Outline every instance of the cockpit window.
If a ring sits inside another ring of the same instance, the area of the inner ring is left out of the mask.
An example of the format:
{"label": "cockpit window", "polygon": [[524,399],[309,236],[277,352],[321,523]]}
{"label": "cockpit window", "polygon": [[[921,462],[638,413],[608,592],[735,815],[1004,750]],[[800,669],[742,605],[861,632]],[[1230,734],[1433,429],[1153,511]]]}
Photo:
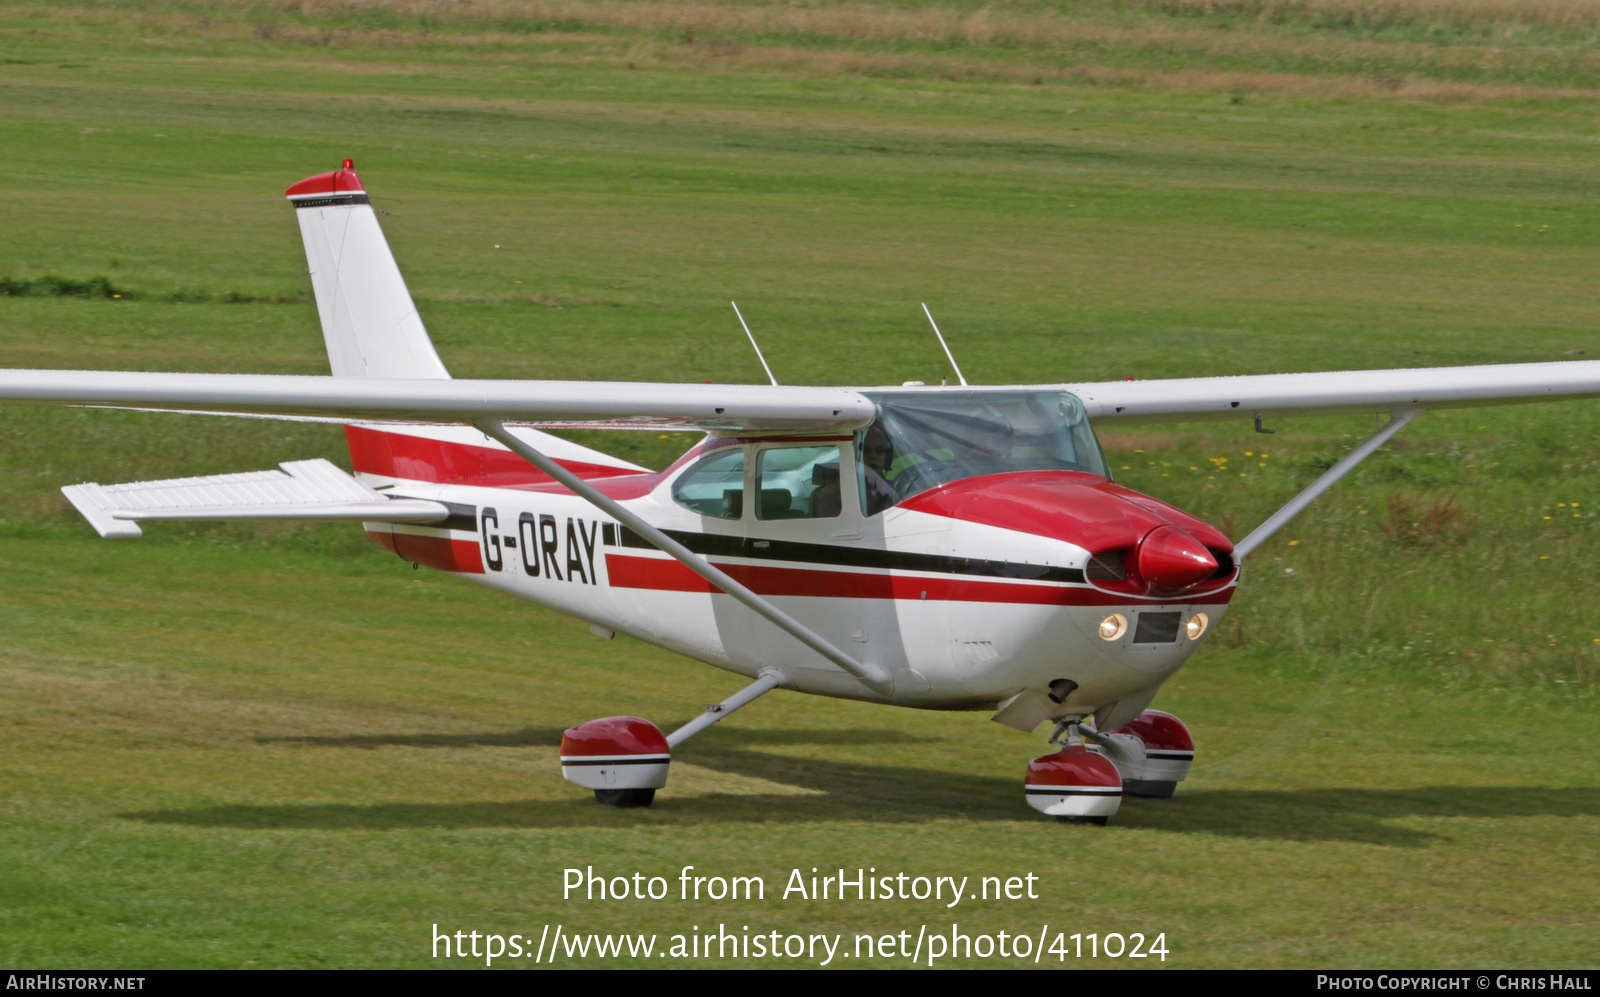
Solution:
{"label": "cockpit window", "polygon": [[756,508],[757,518],[762,520],[830,518],[840,515],[840,451],[837,445],[763,448],[757,456],[757,473],[760,501]]}
{"label": "cockpit window", "polygon": [[1104,475],[1108,472],[1080,400],[1066,392],[1029,390],[1021,391],[965,391],[866,393],[878,405],[876,422],[856,435],[862,507],[869,516],[929,488],[973,476],[1028,470],[1075,470]]}

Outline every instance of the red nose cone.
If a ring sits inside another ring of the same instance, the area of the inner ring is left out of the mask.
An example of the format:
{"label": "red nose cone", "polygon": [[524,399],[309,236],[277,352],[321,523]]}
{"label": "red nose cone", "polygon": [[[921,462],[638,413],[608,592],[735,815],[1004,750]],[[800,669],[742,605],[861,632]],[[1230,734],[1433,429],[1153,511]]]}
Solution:
{"label": "red nose cone", "polygon": [[1148,533],[1138,547],[1137,566],[1139,574],[1155,589],[1176,590],[1187,588],[1210,577],[1218,568],[1218,563],[1210,553],[1195,537],[1173,526],[1160,526]]}

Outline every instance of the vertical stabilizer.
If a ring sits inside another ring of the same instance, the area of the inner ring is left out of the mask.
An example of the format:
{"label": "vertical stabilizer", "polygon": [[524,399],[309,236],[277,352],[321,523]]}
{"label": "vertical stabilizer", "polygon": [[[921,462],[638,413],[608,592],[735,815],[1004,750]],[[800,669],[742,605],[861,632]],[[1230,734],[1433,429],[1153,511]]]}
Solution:
{"label": "vertical stabilizer", "polygon": [[333,375],[341,377],[446,378],[450,376],[433,347],[350,160],[345,160],[343,169],[304,179],[286,190],[286,197],[294,204],[301,229],[317,305]]}
{"label": "vertical stabilizer", "polygon": [[[449,378],[428,336],[350,159],[339,170],[304,179],[287,189],[286,196],[296,207],[332,373],[335,377]],[[550,482],[545,474],[475,428],[457,425],[387,424],[346,426],[352,468],[363,482],[404,480],[500,487]],[[511,431],[583,479],[640,474],[645,468],[528,427]]]}

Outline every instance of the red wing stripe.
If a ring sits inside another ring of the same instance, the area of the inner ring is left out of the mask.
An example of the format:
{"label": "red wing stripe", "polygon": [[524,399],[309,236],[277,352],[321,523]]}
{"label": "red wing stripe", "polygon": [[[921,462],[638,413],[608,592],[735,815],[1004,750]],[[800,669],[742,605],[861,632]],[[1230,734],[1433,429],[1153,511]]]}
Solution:
{"label": "red wing stripe", "polygon": [[[1127,605],[1127,597],[1086,587],[997,582],[965,577],[926,578],[887,574],[718,563],[719,568],[760,595],[777,596],[955,601],[1053,605]],[[710,583],[676,560],[607,553],[606,564],[611,587],[707,593],[716,591]],[[1195,598],[1190,603],[1225,603],[1231,598],[1232,589]]]}

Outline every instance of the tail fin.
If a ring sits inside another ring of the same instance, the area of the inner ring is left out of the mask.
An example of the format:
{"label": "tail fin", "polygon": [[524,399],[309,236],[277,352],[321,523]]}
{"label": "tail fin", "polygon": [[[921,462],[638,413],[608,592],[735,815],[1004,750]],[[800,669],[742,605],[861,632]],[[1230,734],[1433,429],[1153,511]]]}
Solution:
{"label": "tail fin", "polygon": [[345,160],[342,169],[301,180],[286,191],[286,197],[295,205],[313,283],[314,292],[333,375],[342,377],[436,378],[450,377],[428,336],[351,161]]}
{"label": "tail fin", "polygon": [[[332,373],[337,377],[446,378],[450,376],[431,343],[350,159],[339,170],[310,177],[291,186],[285,194],[296,207]],[[551,480],[497,442],[466,426],[360,424],[346,427],[353,470],[363,478],[497,486],[536,484]],[[646,472],[646,468],[535,430],[515,429],[516,433],[583,477],[608,477]]]}

